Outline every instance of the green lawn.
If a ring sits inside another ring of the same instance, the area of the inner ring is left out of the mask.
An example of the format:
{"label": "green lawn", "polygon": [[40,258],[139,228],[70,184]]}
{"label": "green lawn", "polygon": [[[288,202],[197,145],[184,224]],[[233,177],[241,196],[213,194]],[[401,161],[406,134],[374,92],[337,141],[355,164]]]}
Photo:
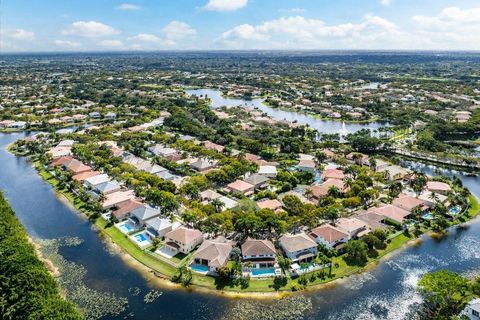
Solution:
{"label": "green lawn", "polygon": [[468,216],[469,218],[473,218],[477,216],[480,212],[480,207],[478,199],[474,196],[475,195],[470,194],[469,199],[471,205],[468,211]]}

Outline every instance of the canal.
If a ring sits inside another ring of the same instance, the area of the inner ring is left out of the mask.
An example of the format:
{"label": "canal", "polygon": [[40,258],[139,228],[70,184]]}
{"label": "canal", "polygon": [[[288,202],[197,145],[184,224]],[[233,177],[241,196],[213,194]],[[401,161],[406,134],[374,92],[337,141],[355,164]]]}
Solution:
{"label": "canal", "polygon": [[[117,316],[107,315],[104,319],[276,319],[298,319],[292,316],[299,310],[297,305],[288,306],[289,313],[284,311],[272,318],[266,316],[266,310],[270,310],[275,302],[266,300],[252,300],[230,299],[217,295],[162,286],[143,275],[110,249],[84,217],[78,214],[59,198],[49,184],[43,181],[25,158],[16,157],[6,151],[7,145],[17,139],[25,137],[26,133],[0,134],[0,186],[23,224],[31,236],[38,239],[52,239],[64,237],[77,237],[83,241],[79,245],[61,248],[60,253],[65,259],[86,268],[85,285],[93,290],[126,298],[129,304],[123,313]],[[324,289],[301,293],[313,307],[300,316],[304,319],[408,319],[408,312],[422,299],[416,292],[416,282],[426,272],[444,268],[466,274],[476,273],[480,265],[480,223],[476,219],[465,229],[453,228],[445,239],[437,241],[425,236],[421,244],[398,252],[368,272],[355,276]],[[443,174],[460,176],[462,182],[480,197],[480,177],[444,170]],[[144,295],[153,289],[164,293],[152,303],[144,303]],[[429,173],[436,168],[410,162],[406,164]]]}

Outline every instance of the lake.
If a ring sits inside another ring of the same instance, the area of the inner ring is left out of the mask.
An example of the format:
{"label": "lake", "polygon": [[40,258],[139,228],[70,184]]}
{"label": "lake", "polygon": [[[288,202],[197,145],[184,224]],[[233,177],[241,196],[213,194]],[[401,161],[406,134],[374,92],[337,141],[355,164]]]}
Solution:
{"label": "lake", "polygon": [[250,100],[227,98],[221,95],[221,91],[212,89],[197,89],[193,90],[186,90],[187,94],[191,95],[202,96],[208,96],[211,100],[211,108],[218,108],[224,106],[236,106],[253,107],[258,109],[267,114],[274,119],[279,121],[288,120],[292,122],[296,122],[302,125],[307,125],[321,133],[331,134],[336,133],[344,135],[358,131],[362,129],[367,129],[376,130],[387,125],[384,123],[377,122],[363,123],[350,123],[339,121],[318,119],[310,115],[301,113],[274,108],[265,104],[262,99],[254,99]]}
{"label": "lake", "polygon": [[[66,237],[78,237],[83,241],[79,246],[61,247],[60,254],[67,260],[86,268],[85,285],[100,292],[111,293],[128,299],[128,309],[119,316],[107,316],[103,319],[242,319],[230,310],[248,310],[249,319],[265,319],[265,310],[275,302],[267,300],[246,300],[230,299],[217,295],[160,286],[155,282],[149,281],[138,271],[122,260],[120,256],[112,252],[86,219],[58,198],[51,186],[40,178],[27,159],[14,156],[6,151],[7,145],[17,139],[25,137],[26,133],[0,134],[0,189],[4,191],[19,219],[32,237],[43,239]],[[412,304],[421,300],[415,289],[418,279],[426,272],[444,268],[463,273],[476,273],[480,264],[480,221],[475,219],[467,229],[452,229],[448,237],[439,242],[423,236],[423,244],[398,252],[370,271],[336,284],[329,288],[302,293],[312,304],[312,309],[302,314],[303,319],[403,319]],[[444,170],[445,174],[459,176],[467,187],[480,197],[480,178],[453,171]],[[152,303],[146,304],[142,297],[152,289],[163,291],[162,295]],[[431,174],[435,167],[409,162],[405,166],[412,166]],[[287,305],[292,314],[296,312],[296,305]],[[138,288],[140,294],[133,294],[131,288]],[[281,318],[276,319],[293,319],[287,317]]]}

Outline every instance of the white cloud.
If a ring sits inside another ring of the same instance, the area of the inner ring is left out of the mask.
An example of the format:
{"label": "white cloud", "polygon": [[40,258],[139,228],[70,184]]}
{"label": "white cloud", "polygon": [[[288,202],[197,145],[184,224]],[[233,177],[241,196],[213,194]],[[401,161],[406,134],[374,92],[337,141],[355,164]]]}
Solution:
{"label": "white cloud", "polygon": [[119,40],[103,40],[98,43],[100,46],[107,47],[116,47],[114,48],[122,47],[123,45],[123,43]]}
{"label": "white cloud", "polygon": [[306,10],[302,8],[291,8],[289,9],[281,9],[278,11],[285,13],[304,13]]}
{"label": "white cloud", "polygon": [[5,34],[5,35],[13,39],[17,40],[26,41],[30,41],[35,39],[35,33],[33,32],[22,29],[14,29],[16,30],[8,31]]}
{"label": "white cloud", "polygon": [[380,4],[384,6],[388,6],[393,3],[393,0],[380,0]]}
{"label": "white cloud", "polygon": [[62,34],[67,35],[71,35],[91,38],[108,36],[113,35],[121,33],[112,27],[103,23],[94,21],[76,21],[69,26],[69,28],[63,31]]}
{"label": "white cloud", "polygon": [[250,47],[259,49],[264,48],[286,48],[290,49],[301,48],[310,49],[333,48],[355,48],[359,47],[368,48],[383,48],[387,43],[390,47],[390,40],[395,39],[397,42],[403,35],[397,26],[391,22],[378,16],[370,15],[366,15],[360,23],[347,23],[335,25],[329,25],[321,20],[315,19],[309,19],[299,16],[281,18],[264,22],[259,25],[255,25],[245,24],[237,26],[223,33],[220,38],[220,41],[238,48]]}
{"label": "white cloud", "polygon": [[414,23],[417,36],[422,38],[429,47],[433,49],[465,49],[476,50],[480,49],[480,8],[462,9],[455,7],[444,8],[437,16],[431,16],[417,15],[412,18]]}
{"label": "white cloud", "polygon": [[165,40],[153,34],[146,34],[142,33],[144,34],[139,34],[135,36],[127,38],[132,43],[129,47],[135,50],[156,50],[174,46],[176,43],[175,41],[168,39]]}
{"label": "white cloud", "polygon": [[141,6],[129,3],[123,3],[118,6],[117,9],[124,10],[134,11],[135,10],[140,10],[141,8]]}
{"label": "white cloud", "polygon": [[248,0],[209,0],[207,4],[203,7],[207,10],[212,11],[234,11],[246,6],[248,2]]}
{"label": "white cloud", "polygon": [[161,40],[158,36],[151,34],[146,34],[142,33],[132,37],[129,37],[128,40],[133,41],[145,42],[150,43],[157,43],[161,41]]}
{"label": "white cloud", "polygon": [[69,48],[69,49],[73,48],[77,48],[80,47],[80,43],[78,42],[66,40],[54,40],[54,44],[59,47],[65,48]]}
{"label": "white cloud", "polygon": [[172,21],[164,27],[161,31],[162,33],[167,39],[176,40],[185,38],[185,37],[194,35],[198,32],[197,31],[184,22],[176,21]]}

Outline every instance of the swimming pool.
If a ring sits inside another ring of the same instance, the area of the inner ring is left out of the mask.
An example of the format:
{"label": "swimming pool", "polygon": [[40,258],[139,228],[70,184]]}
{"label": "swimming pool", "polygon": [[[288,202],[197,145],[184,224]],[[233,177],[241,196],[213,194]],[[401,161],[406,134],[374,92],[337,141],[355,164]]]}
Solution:
{"label": "swimming pool", "polygon": [[119,226],[119,229],[125,233],[129,233],[135,230],[135,229],[136,228],[129,223],[127,222]]}
{"label": "swimming pool", "polygon": [[193,264],[192,266],[191,264],[191,269],[196,272],[201,273],[205,273],[209,271],[209,267],[205,265],[203,265]]}
{"label": "swimming pool", "polygon": [[266,277],[275,276],[275,268],[264,268],[260,269],[253,269],[251,272],[252,276],[255,277]]}
{"label": "swimming pool", "polygon": [[139,242],[149,241],[148,240],[148,238],[142,233],[138,234],[133,237]]}
{"label": "swimming pool", "polygon": [[453,207],[449,209],[449,214],[453,216],[456,215],[458,215],[460,213],[460,209],[457,207]]}
{"label": "swimming pool", "polygon": [[426,213],[421,217],[425,220],[432,220],[434,218],[432,214],[430,213]]}

